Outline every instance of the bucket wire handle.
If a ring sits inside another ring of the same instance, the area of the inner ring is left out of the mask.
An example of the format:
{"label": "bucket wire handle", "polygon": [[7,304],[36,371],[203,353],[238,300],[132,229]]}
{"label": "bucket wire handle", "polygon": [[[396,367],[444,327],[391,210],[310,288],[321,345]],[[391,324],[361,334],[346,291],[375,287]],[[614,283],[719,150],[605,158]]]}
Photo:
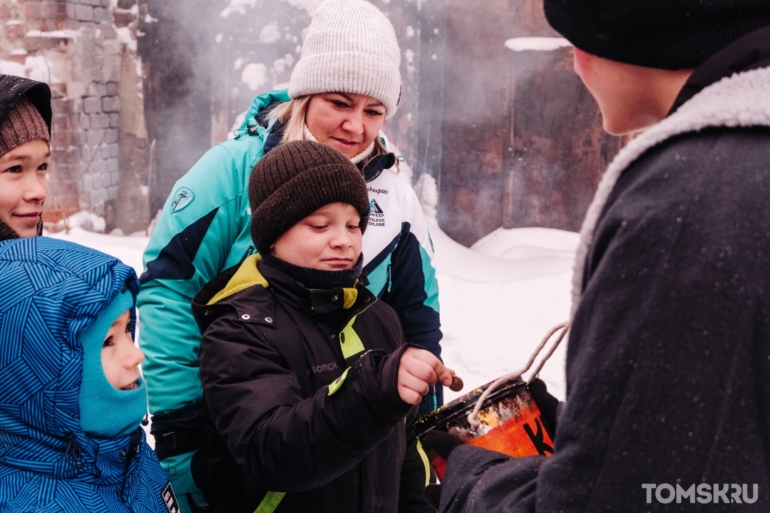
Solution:
{"label": "bucket wire handle", "polygon": [[538,375],[544,365],[552,355],[563,339],[569,330],[570,322],[562,322],[552,328],[542,340],[530,357],[525,366],[521,369],[515,372],[503,376],[491,383],[478,399],[474,408],[468,416],[468,420],[473,430],[477,430],[480,424],[478,414],[484,402],[491,393],[504,383],[512,379],[520,378],[526,372],[530,369],[537,357],[554,334],[561,330],[560,334],[544,357],[543,357],[530,377],[526,384],[529,385]]}

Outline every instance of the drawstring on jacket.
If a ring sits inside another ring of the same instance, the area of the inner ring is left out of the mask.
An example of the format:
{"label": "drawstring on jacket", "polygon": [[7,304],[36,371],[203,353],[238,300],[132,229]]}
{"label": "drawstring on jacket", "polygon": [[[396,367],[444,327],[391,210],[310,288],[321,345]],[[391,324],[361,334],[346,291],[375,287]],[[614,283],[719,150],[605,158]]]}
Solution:
{"label": "drawstring on jacket", "polygon": [[65,454],[67,458],[76,469],[81,469],[83,464],[80,459],[80,448],[75,437],[73,433],[69,433],[66,437],[67,443]]}

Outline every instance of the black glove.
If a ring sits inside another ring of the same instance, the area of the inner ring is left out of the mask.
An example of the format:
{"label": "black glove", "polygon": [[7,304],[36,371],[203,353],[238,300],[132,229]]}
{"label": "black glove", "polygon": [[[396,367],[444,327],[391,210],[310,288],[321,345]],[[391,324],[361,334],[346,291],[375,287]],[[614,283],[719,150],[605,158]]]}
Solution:
{"label": "black glove", "polygon": [[542,415],[542,419],[552,437],[555,435],[557,416],[557,410],[559,403],[558,399],[549,393],[544,382],[538,378],[533,380],[528,386],[529,390],[537,405]]}
{"label": "black glove", "polygon": [[434,429],[425,434],[421,440],[422,445],[426,452],[433,451],[444,459],[448,461],[450,453],[457,447],[463,445],[466,443],[454,436],[438,429]]}
{"label": "black glove", "polygon": [[[466,443],[454,436],[438,429],[434,429],[421,437],[421,443],[431,463],[435,466],[434,458],[439,457],[443,459],[442,465],[448,460],[452,451],[457,447]],[[430,484],[425,491],[426,499],[437,511],[440,503],[441,489],[441,484]],[[443,479],[442,471],[439,472],[439,477]]]}
{"label": "black glove", "polygon": [[425,496],[427,501],[434,509],[438,510],[439,508],[442,485],[438,484],[431,484],[426,487],[425,492]]}

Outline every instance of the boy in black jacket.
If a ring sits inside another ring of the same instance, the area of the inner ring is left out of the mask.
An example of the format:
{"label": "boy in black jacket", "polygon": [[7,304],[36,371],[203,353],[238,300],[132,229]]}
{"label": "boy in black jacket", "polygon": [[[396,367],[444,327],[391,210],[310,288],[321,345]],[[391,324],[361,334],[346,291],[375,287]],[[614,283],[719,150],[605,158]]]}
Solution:
{"label": "boy in black jacket", "polygon": [[405,346],[397,314],[363,287],[361,272],[361,237],[367,223],[369,204],[364,178],[348,159],[331,147],[302,140],[279,146],[262,159],[251,174],[249,189],[253,239],[259,252],[207,284],[194,300],[194,312],[203,336],[201,346],[201,375],[205,400],[207,498],[220,511],[235,512],[426,512],[433,510],[424,498],[429,469],[412,429],[417,404],[435,382],[450,383],[452,372],[427,351]]}

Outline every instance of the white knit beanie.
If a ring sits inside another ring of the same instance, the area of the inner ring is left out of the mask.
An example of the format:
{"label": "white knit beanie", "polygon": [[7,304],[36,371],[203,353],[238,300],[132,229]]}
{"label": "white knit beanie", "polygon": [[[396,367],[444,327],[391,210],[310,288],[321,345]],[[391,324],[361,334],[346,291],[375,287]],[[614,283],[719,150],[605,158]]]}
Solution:
{"label": "white knit beanie", "polygon": [[399,100],[401,85],[400,70],[400,51],[392,25],[382,12],[365,0],[325,0],[319,7],[308,29],[300,59],[293,70],[289,86],[289,97],[295,98],[311,94],[333,92],[355,93],[370,96],[382,102],[386,109],[388,118],[394,114]]}

